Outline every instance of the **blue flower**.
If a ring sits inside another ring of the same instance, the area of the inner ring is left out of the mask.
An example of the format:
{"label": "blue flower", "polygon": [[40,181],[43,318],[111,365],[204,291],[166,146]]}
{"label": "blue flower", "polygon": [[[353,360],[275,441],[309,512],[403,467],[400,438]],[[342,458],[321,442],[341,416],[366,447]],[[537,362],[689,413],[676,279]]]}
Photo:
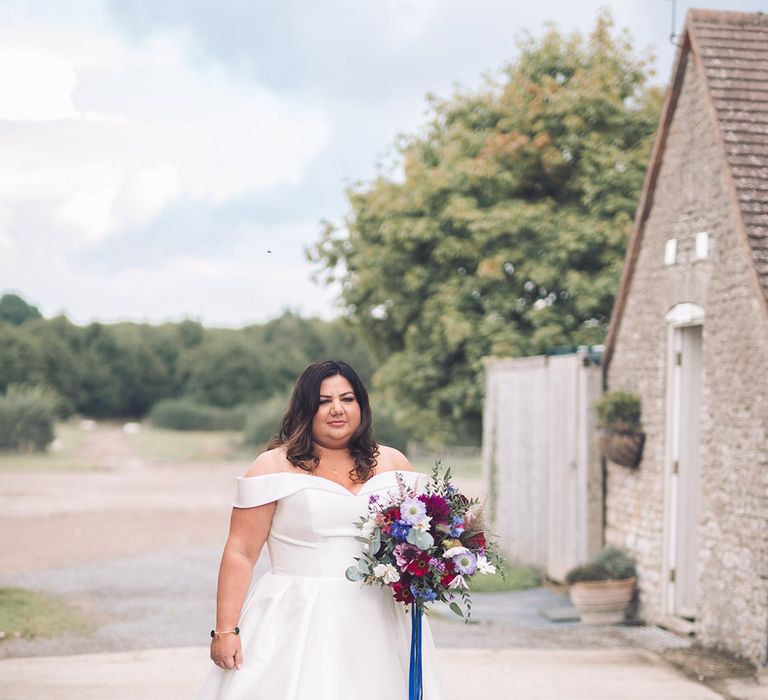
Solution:
{"label": "blue flower", "polygon": [[414,597],[424,600],[425,602],[429,602],[434,601],[437,597],[437,593],[433,589],[427,588],[421,589],[415,586],[415,584],[411,584],[410,589]]}
{"label": "blue flower", "polygon": [[463,533],[465,528],[463,519],[459,516],[453,516],[453,523],[450,532],[450,536],[454,538],[458,537]]}
{"label": "blue flower", "polygon": [[391,525],[390,534],[396,539],[401,541],[405,540],[411,528],[409,524],[401,520],[398,520]]}

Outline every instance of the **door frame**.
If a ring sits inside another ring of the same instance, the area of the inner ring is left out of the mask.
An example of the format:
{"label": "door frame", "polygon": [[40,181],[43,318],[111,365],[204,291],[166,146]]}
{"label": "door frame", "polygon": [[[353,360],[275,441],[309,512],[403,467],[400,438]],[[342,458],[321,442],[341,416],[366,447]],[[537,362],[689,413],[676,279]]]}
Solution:
{"label": "door frame", "polygon": [[678,508],[679,500],[677,491],[678,483],[674,469],[675,462],[679,457],[679,442],[680,430],[678,405],[680,400],[682,376],[679,371],[675,371],[677,350],[676,341],[680,329],[693,326],[701,326],[703,339],[705,314],[702,308],[692,303],[687,302],[678,304],[669,310],[665,317],[667,332],[665,372],[666,396],[666,414],[664,444],[664,515],[662,553],[662,609],[664,617],[683,619],[676,609],[676,598],[675,583],[672,576],[673,563],[678,564],[677,549]]}

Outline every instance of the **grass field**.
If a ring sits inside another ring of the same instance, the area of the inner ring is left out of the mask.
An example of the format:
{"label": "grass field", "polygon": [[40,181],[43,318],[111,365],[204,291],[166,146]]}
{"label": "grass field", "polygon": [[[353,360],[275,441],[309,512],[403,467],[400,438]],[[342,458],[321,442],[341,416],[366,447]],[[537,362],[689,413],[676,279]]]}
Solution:
{"label": "grass field", "polygon": [[40,636],[49,637],[71,632],[81,634],[87,633],[91,628],[79,612],[54,597],[43,593],[19,588],[0,588],[0,633],[2,639],[17,637],[31,638]]}
{"label": "grass field", "polygon": [[506,565],[505,570],[505,579],[498,573],[491,575],[475,575],[471,581],[471,592],[486,593],[521,590],[539,586],[542,581],[538,573],[532,568],[519,565]]}
{"label": "grass field", "polygon": [[172,461],[205,462],[238,461],[250,463],[258,452],[253,446],[243,445],[241,441],[241,433],[234,431],[181,431],[155,428],[143,425],[139,432],[127,436],[132,446],[141,457]]}
{"label": "grass field", "polygon": [[0,471],[50,471],[89,470],[97,468],[93,461],[84,456],[81,449],[87,433],[79,428],[79,424],[67,422],[56,425],[56,441],[46,452],[22,454],[8,453],[0,453]]}

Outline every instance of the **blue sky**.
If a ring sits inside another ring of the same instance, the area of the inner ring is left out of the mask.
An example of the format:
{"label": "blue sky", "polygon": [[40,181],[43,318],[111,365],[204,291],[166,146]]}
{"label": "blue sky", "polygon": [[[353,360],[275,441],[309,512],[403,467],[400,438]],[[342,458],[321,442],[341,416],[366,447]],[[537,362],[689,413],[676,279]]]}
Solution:
{"label": "blue sky", "polygon": [[[630,28],[639,50],[651,49],[657,56],[658,83],[666,82],[675,50],[670,43],[671,3],[665,0],[512,3],[507,0],[380,0],[270,1],[220,0],[89,0],[0,2],[0,262],[0,291],[18,291],[49,315],[63,311],[75,320],[174,320],[192,316],[212,325],[236,326],[273,317],[286,308],[327,317],[336,316],[335,290],[314,285],[303,249],[317,239],[322,219],[338,221],[345,212],[344,188],[374,176],[378,162],[388,162],[396,134],[416,131],[425,120],[426,93],[448,96],[457,84],[470,88],[514,58],[516,37],[524,30],[538,36],[549,21],[566,30],[589,30],[600,7],[609,7],[619,26]],[[753,11],[768,8],[765,1],[676,3],[678,32],[688,6]]]}

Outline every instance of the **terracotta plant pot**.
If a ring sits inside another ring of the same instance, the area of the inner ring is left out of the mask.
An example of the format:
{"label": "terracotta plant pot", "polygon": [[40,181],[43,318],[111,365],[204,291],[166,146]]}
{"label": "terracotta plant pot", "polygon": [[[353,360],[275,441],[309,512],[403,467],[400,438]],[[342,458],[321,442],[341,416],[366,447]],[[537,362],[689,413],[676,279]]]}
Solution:
{"label": "terracotta plant pot", "polygon": [[582,581],[571,584],[569,588],[569,592],[572,603],[579,611],[582,624],[615,624],[623,622],[626,616],[626,611],[632,599],[637,578],[633,577],[629,579],[597,581]]}
{"label": "terracotta plant pot", "polygon": [[606,458],[619,465],[630,467],[637,467],[641,461],[645,439],[645,433],[640,431],[618,431],[605,429],[599,431],[597,435],[597,445]]}

